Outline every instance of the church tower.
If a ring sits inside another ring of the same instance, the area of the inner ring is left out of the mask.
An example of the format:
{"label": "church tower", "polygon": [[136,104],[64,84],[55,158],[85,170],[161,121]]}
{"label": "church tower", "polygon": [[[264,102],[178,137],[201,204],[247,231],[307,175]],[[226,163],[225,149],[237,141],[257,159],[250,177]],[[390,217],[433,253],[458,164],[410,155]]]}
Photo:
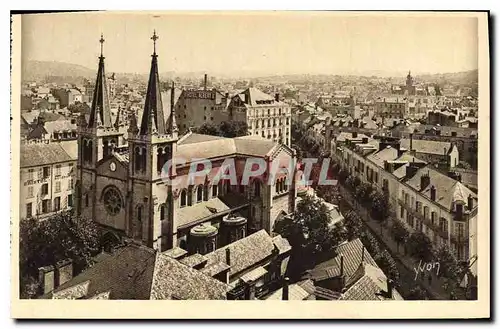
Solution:
{"label": "church tower", "polygon": [[[175,118],[175,111],[172,103],[169,115],[166,121],[161,95],[158,68],[158,56],[156,52],[156,42],[158,38],[155,31],[152,37],[154,47],[153,51],[146,97],[140,125],[135,115],[132,115],[128,131],[129,163],[128,173],[129,219],[127,235],[138,242],[148,246],[160,249],[171,247],[171,238],[173,231],[173,200],[171,187],[164,183],[162,174],[163,167],[174,156],[178,137],[178,131]],[[175,168],[169,173],[164,174],[175,175]],[[172,91],[171,103],[174,96]]]}
{"label": "church tower", "polygon": [[118,139],[121,134],[112,122],[110,107],[107,89],[103,51],[104,39],[102,35],[99,41],[101,45],[97,76],[93,94],[93,98],[89,117],[82,113],[78,120],[78,155],[76,192],[77,196],[77,213],[88,218],[95,219],[96,183],[96,170],[98,162],[107,157],[111,156],[116,146],[118,146]]}

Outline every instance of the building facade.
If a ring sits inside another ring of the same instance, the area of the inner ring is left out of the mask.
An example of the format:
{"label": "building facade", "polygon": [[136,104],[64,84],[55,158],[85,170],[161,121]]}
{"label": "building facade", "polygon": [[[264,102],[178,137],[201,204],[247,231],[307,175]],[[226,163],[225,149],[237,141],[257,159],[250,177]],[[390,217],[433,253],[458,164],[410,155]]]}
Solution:
{"label": "building facade", "polygon": [[232,97],[226,111],[230,120],[243,121],[247,123],[250,135],[257,136],[270,140],[274,142],[279,142],[289,146],[291,145],[291,106],[281,101],[278,94],[273,97],[255,88],[249,88],[244,91]]}
{"label": "building facade", "polygon": [[74,153],[61,143],[38,142],[38,143],[21,144],[20,201],[20,219],[35,217],[41,219],[46,218],[60,211],[71,210],[75,203],[74,188],[76,169],[76,157]]}

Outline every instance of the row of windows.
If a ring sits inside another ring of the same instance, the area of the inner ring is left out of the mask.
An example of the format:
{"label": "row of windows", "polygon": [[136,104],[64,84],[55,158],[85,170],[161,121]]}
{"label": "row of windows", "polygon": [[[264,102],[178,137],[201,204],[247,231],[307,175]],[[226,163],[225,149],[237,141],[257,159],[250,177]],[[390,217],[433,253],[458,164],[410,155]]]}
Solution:
{"label": "row of windows", "polygon": [[[48,183],[46,183],[41,186],[41,190],[40,192],[41,196],[47,195],[49,190],[48,185]],[[61,192],[61,181],[56,181],[54,185],[54,193],[57,193]],[[28,186],[27,194],[27,198],[31,198],[34,197],[34,187],[32,186]],[[73,190],[74,186],[72,177],[68,181],[67,190]]]}
{"label": "row of windows", "polygon": [[[73,207],[73,199],[72,195],[68,195],[66,201],[67,205],[61,205],[61,198],[59,197],[55,197],[52,204],[51,200],[42,200],[41,205],[40,213],[45,214],[54,211],[54,212],[59,211],[60,211],[62,206],[65,207]],[[26,204],[26,217],[28,218],[33,217],[34,213],[34,203],[30,202]]]}
{"label": "row of windows", "polygon": [[[276,118],[272,119],[267,119],[267,126],[268,128],[272,127],[276,127],[277,125],[281,126],[283,123],[283,121],[281,117],[280,119],[279,117],[278,122]],[[250,126],[254,126],[256,128],[263,127],[261,128],[266,128],[266,120],[256,120],[254,121],[250,120],[249,123]],[[290,124],[290,121],[288,117],[286,118],[285,119],[285,124],[288,125]]]}
{"label": "row of windows", "polygon": [[274,115],[290,114],[290,109],[280,109],[282,108],[275,109],[277,108],[272,109],[272,112],[270,108],[266,109],[251,109],[248,111],[248,115],[251,116],[264,116],[267,112],[267,116]]}

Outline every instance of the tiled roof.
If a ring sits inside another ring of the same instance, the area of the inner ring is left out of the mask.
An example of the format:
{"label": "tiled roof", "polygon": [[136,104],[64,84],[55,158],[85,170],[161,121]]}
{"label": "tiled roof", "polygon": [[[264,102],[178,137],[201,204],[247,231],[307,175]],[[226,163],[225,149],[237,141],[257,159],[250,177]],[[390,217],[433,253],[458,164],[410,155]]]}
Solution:
{"label": "tiled roof", "polygon": [[357,140],[361,141],[364,138],[370,138],[366,135],[361,133],[358,133],[356,138],[353,138],[351,132],[341,132],[337,135],[336,140],[338,142],[340,142],[348,140]]}
{"label": "tiled roof", "polygon": [[264,275],[268,273],[268,271],[261,266],[258,267],[246,273],[240,277],[241,280],[246,283],[249,282],[253,282],[264,276]]}
{"label": "tiled roof", "polygon": [[161,253],[172,258],[177,259],[187,254],[187,251],[181,248],[176,246],[176,247],[170,249],[163,252]]}
{"label": "tiled roof", "polygon": [[[307,291],[300,286],[300,285],[296,283],[294,284],[289,285],[288,290],[289,288],[289,293],[288,300],[305,300],[309,298],[312,294]],[[282,300],[283,288],[280,288],[267,297],[266,300]]]}
{"label": "tiled roof", "polygon": [[228,285],[186,265],[182,264],[174,259],[165,255],[158,254],[156,259],[153,277],[151,285],[151,290],[150,299],[155,300],[175,299],[186,300],[221,300],[226,299],[226,294],[230,289]]}
{"label": "tiled roof", "polygon": [[21,168],[40,166],[45,165],[57,163],[74,161],[75,159],[71,157],[59,143],[37,143],[35,144],[25,144],[21,145],[21,149],[20,154],[21,154],[20,163]]}
{"label": "tiled roof", "polygon": [[[421,140],[413,139],[412,144],[412,148],[418,153],[434,154],[439,155],[444,155],[446,149],[446,155],[450,150],[452,143],[439,141]],[[410,144],[410,139],[401,139],[401,146],[409,150]]]}
{"label": "tiled roof", "polygon": [[72,159],[76,161],[78,158],[78,143],[76,140],[72,140],[70,141],[64,141],[59,144],[63,147],[63,148],[68,154]]}
{"label": "tiled roof", "polygon": [[248,269],[271,256],[275,247],[271,238],[265,230],[261,230],[244,238],[236,241],[224,247],[205,255],[208,260],[207,266],[220,262],[226,263],[226,249],[230,248],[230,263],[231,269],[229,274],[233,275]]}
{"label": "tiled roof", "polygon": [[228,138],[189,133],[183,137],[178,144],[177,153],[177,157],[187,160],[203,158],[205,159],[216,158],[237,154],[263,157],[276,147],[278,144],[269,140],[254,136],[246,136],[234,138]]}
{"label": "tiled roof", "polygon": [[288,240],[284,238],[280,235],[278,235],[274,237],[273,236],[272,240],[275,245],[278,249],[279,250],[279,254],[283,254],[291,250],[292,247],[291,246]]}
{"label": "tiled roof", "polygon": [[230,268],[230,266],[225,263],[219,262],[215,263],[214,263],[209,266],[206,266],[200,270],[202,272],[208,275],[213,277],[213,276],[218,274]]}
{"label": "tiled roof", "polygon": [[47,133],[52,134],[55,132],[68,132],[77,131],[77,126],[75,122],[75,124],[71,123],[71,120],[55,120],[57,121],[52,121],[44,123],[44,127],[47,132]]}
{"label": "tiled roof", "polygon": [[336,277],[340,275],[340,259],[343,254],[344,260],[344,275],[347,282],[356,271],[363,260],[365,262],[374,266],[377,266],[374,260],[366,249],[363,251],[364,246],[363,245],[359,238],[340,245],[336,248],[336,256],[329,260],[319,264],[310,272],[311,279],[318,281]]}
{"label": "tiled roof", "polygon": [[192,255],[191,255],[180,260],[180,264],[181,263],[187,266],[192,267],[199,265],[207,260],[203,255],[196,253]]}
{"label": "tiled roof", "polygon": [[[469,189],[463,184],[435,170],[430,166],[426,166],[426,167],[419,169],[414,176],[406,181],[406,184],[417,190],[421,194],[425,196],[430,200],[430,190],[433,185],[436,189],[436,202],[450,211],[453,206],[453,202],[457,201],[461,201],[467,204],[467,199],[470,193],[476,201],[474,204],[477,204],[477,195]],[[422,191],[421,188],[421,176],[429,174],[430,180],[430,184],[426,186]]]}
{"label": "tiled roof", "polygon": [[231,207],[225,203],[218,197],[194,204],[192,206],[181,208],[177,210],[177,216],[176,220],[178,227],[189,225],[198,221],[204,218],[214,215],[213,209],[217,209],[216,213],[220,213],[231,209]]}
{"label": "tiled roof", "polygon": [[[387,278],[380,268],[365,263],[359,267],[357,273],[353,276],[356,278],[355,282],[350,283],[347,290],[340,298],[340,300],[383,300],[388,299],[378,294],[382,292],[387,292]],[[400,294],[393,287],[392,292],[392,300],[403,300]]]}
{"label": "tiled roof", "polygon": [[52,293],[44,297],[53,297],[74,299],[83,297],[88,298],[104,292],[109,292],[109,299],[149,299],[151,282],[155,260],[155,252],[151,249],[144,247],[130,245],[117,250],[115,254],[99,262],[59,287]]}
{"label": "tiled roof", "polygon": [[390,146],[386,148],[371,154],[367,156],[367,158],[379,167],[384,169],[384,162],[387,161],[395,160],[398,156],[398,150]]}

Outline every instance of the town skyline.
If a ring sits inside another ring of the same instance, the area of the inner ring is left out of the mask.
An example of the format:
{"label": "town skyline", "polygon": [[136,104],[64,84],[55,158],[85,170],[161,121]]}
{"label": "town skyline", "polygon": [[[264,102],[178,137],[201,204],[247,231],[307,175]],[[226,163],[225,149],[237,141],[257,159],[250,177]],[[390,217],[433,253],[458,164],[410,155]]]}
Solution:
{"label": "town skyline", "polygon": [[[52,61],[79,65],[92,69],[97,63],[100,50],[99,37],[104,34],[104,54],[107,64],[107,71],[128,74],[140,74],[147,73],[153,46],[150,39],[154,29],[158,34],[157,50],[160,72],[192,73],[199,72],[222,76],[259,77],[269,75],[313,74],[395,77],[405,75],[410,69],[413,75],[439,74],[463,72],[477,69],[477,22],[475,18],[465,17],[437,17],[417,18],[401,15],[380,17],[376,16],[361,16],[337,17],[316,13],[300,14],[264,12],[257,14],[226,15],[222,13],[166,13],[155,15],[147,13],[124,19],[125,14],[87,13],[29,15],[23,19],[24,34],[23,43],[23,61]],[[84,29],[76,29],[71,26],[82,25],[89,27]],[[228,36],[226,31],[235,31],[235,37]]]}

